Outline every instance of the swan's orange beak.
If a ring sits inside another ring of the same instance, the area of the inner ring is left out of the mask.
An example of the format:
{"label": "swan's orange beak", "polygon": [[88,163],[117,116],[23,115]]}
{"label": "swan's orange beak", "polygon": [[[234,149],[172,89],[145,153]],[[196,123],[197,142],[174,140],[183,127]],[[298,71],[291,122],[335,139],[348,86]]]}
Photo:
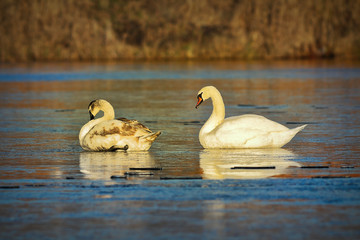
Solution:
{"label": "swan's orange beak", "polygon": [[197,109],[199,105],[203,102],[202,93],[197,96],[198,101],[195,108]]}

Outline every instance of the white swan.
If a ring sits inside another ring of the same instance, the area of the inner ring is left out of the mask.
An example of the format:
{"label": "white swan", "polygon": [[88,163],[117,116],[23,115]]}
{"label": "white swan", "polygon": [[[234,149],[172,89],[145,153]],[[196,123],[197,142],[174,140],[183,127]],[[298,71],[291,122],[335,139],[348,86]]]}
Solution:
{"label": "white swan", "polygon": [[204,101],[211,97],[213,104],[213,111],[210,117],[200,130],[199,137],[199,141],[204,148],[279,148],[287,143],[300,131],[306,127],[306,125],[301,126],[293,129],[289,129],[282,125],[259,115],[249,114],[231,117],[224,119],[225,115],[225,109],[222,97],[219,91],[214,86],[207,86],[198,91],[198,101],[196,108]]}
{"label": "white swan", "polygon": [[[135,150],[148,150],[151,146],[152,142],[159,136],[161,132],[154,133],[136,120],[129,120],[125,118],[118,119],[114,119],[115,115],[114,110],[110,103],[102,99],[93,100],[89,105],[90,121],[83,126],[80,131],[79,136],[80,145],[84,150],[93,151],[107,151],[126,150],[130,151]],[[103,111],[104,116],[95,120],[94,117],[99,111]]]}

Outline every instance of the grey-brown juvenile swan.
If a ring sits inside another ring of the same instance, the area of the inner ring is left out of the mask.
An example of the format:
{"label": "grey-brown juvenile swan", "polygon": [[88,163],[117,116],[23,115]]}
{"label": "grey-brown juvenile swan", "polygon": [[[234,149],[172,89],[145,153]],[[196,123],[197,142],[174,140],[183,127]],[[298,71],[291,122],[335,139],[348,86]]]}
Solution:
{"label": "grey-brown juvenile swan", "polygon": [[[115,115],[114,110],[111,104],[105,100],[101,99],[98,99],[91,102],[88,108],[90,115],[90,121],[83,126],[80,131],[79,136],[80,145],[84,150],[93,151],[113,151],[120,150],[135,151],[148,150],[151,146],[151,145],[160,134],[162,132],[156,132],[154,133],[148,128],[136,120],[129,120],[125,118],[114,119]],[[94,119],[96,115],[99,111],[103,111],[104,116],[98,119]]]}

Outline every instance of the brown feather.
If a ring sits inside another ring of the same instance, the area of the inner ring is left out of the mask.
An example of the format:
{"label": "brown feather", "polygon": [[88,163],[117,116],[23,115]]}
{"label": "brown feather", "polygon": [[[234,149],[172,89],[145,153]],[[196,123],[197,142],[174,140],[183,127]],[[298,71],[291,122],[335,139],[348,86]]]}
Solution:
{"label": "brown feather", "polygon": [[128,124],[132,126],[132,127],[139,128],[146,131],[150,133],[152,133],[152,131],[141,123],[139,121],[135,120],[130,120],[126,118],[118,118],[117,120],[123,121],[123,122]]}

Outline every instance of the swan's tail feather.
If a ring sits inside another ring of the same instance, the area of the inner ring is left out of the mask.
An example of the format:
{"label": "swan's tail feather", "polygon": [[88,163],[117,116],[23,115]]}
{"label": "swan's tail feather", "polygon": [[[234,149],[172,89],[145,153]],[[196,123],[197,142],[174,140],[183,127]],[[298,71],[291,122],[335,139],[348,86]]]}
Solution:
{"label": "swan's tail feather", "polygon": [[306,124],[301,126],[300,126],[293,129],[290,130],[292,131],[296,134],[302,130],[308,125]]}
{"label": "swan's tail feather", "polygon": [[141,137],[140,138],[146,141],[151,142],[151,143],[155,141],[155,140],[161,133],[159,130],[158,132],[149,134],[150,135],[146,135]]}
{"label": "swan's tail feather", "polygon": [[274,141],[272,145],[275,147],[281,147],[290,142],[293,137],[299,132],[304,129],[307,125],[303,125],[292,129],[290,129],[287,131],[277,132],[273,137],[273,141]]}

